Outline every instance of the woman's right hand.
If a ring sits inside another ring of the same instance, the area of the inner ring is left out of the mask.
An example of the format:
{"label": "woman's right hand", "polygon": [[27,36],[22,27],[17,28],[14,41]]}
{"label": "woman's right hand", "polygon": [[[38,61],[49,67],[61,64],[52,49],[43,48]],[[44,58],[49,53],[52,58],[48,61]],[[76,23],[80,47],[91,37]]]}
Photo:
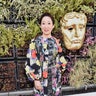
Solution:
{"label": "woman's right hand", "polygon": [[43,89],[40,81],[38,80],[34,80],[34,85],[36,89],[41,91]]}

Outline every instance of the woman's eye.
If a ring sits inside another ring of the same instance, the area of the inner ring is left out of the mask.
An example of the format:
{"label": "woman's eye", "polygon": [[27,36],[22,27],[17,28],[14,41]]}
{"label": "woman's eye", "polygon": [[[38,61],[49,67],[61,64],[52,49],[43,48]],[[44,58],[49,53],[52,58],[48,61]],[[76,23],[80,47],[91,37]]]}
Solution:
{"label": "woman's eye", "polygon": [[49,23],[48,23],[49,25],[51,24]]}
{"label": "woman's eye", "polygon": [[44,25],[46,23],[41,23]]}

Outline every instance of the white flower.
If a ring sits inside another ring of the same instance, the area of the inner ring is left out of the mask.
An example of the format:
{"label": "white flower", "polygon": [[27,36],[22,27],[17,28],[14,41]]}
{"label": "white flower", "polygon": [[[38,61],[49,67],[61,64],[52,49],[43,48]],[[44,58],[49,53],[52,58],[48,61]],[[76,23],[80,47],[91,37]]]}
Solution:
{"label": "white flower", "polygon": [[67,62],[63,56],[61,56],[60,59],[60,61],[64,64],[68,63]]}
{"label": "white flower", "polygon": [[35,43],[32,42],[30,45],[30,49],[35,49]]}

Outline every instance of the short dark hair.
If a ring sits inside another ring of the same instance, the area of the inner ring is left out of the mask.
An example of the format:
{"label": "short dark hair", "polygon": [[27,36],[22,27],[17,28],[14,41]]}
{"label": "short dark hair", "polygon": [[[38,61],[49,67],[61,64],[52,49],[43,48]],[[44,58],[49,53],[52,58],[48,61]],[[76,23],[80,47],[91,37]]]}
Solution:
{"label": "short dark hair", "polygon": [[54,18],[50,13],[46,12],[47,13],[43,13],[40,18],[39,20],[39,24],[41,24],[41,22],[43,18],[43,17],[47,16],[50,17],[54,25],[54,22],[55,24]]}

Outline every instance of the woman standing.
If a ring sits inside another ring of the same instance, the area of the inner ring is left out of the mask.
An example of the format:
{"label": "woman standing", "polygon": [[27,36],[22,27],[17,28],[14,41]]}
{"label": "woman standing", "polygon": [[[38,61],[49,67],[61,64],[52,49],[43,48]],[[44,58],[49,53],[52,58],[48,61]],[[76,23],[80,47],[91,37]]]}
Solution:
{"label": "woman standing", "polygon": [[64,68],[65,68],[67,62],[62,54],[62,49],[60,45],[59,40],[52,36],[52,31],[54,27],[54,20],[53,16],[49,13],[43,13],[39,21],[40,26],[42,34],[43,35],[38,36],[32,40],[28,50],[27,57],[29,58],[29,62],[26,62],[26,69],[25,67],[26,73],[27,75],[30,80],[34,81],[34,89],[35,95],[33,96],[61,96],[61,73],[60,66]]}

